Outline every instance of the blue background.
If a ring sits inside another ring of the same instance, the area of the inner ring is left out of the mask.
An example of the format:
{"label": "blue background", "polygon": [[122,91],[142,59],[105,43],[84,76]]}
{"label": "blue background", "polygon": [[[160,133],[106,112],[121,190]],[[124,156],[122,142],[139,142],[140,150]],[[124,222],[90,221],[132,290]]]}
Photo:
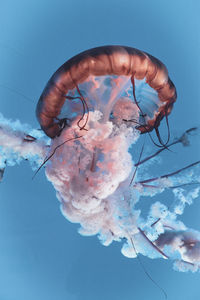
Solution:
{"label": "blue background", "polygon": [[[145,51],[157,57],[167,65],[171,77],[176,85],[178,93],[178,100],[170,117],[171,133],[175,135],[190,127],[199,125],[200,71],[200,20],[199,16],[200,4],[199,0],[120,0],[84,0],[0,0],[0,110],[6,118],[18,119],[23,123],[30,123],[35,129],[39,127],[35,115],[35,105],[48,79],[59,66],[72,56],[88,48],[109,44],[119,44],[131,46]],[[33,173],[27,162],[23,162],[21,165],[6,169],[4,179],[0,186],[0,300],[61,300],[65,299],[76,300],[163,299],[163,295],[149,280],[136,259],[129,259],[122,256],[119,242],[107,247],[102,246],[96,237],[83,237],[76,233],[78,225],[69,223],[61,214],[54,190],[42,171],[32,180]],[[153,278],[166,290],[169,299],[195,300],[200,298],[200,274],[173,272],[171,261],[161,260],[152,260],[142,257],[144,265]],[[198,159],[199,145],[198,141],[189,148],[177,147],[174,152],[162,154],[164,162],[159,173],[172,171]],[[200,230],[200,199],[197,199],[192,207],[187,207],[183,218],[188,226]],[[166,200],[162,194],[159,200]]]}

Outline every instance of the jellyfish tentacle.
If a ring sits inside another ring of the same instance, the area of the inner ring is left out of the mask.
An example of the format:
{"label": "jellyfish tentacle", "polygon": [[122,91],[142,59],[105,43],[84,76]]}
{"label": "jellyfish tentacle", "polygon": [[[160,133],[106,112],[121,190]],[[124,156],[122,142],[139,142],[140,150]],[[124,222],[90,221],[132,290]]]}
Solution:
{"label": "jellyfish tentacle", "polygon": [[163,175],[161,175],[161,176],[148,179],[136,182],[135,184],[142,184],[142,185],[147,183],[156,181],[160,179],[168,178],[178,174],[186,170],[199,164],[200,164],[200,160],[198,161],[197,161],[182,168],[170,173]]}

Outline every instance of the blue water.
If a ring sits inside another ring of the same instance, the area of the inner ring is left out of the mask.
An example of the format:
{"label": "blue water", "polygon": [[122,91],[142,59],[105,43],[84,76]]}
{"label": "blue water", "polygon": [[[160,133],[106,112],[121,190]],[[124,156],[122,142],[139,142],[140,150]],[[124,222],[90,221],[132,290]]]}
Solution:
{"label": "blue water", "polygon": [[[0,110],[6,118],[18,119],[23,123],[28,123],[39,129],[35,114],[36,103],[47,81],[54,71],[69,58],[86,49],[97,46],[109,44],[121,44],[141,49],[157,57],[167,65],[170,76],[177,87],[178,99],[169,118],[172,136],[180,134],[186,129],[200,124],[199,116],[200,110],[200,53],[200,20],[199,16],[200,4],[199,0],[170,0],[166,1],[156,0],[103,0],[99,1],[91,0],[82,1],[78,0],[0,0]],[[96,237],[82,237],[77,232],[78,225],[69,223],[61,214],[53,187],[48,183],[42,170],[32,181],[33,172],[26,161],[19,166],[6,169],[4,179],[0,186],[0,300],[64,300],[129,300],[164,299],[162,294],[147,277],[136,259],[129,259],[122,256],[119,242],[107,247],[102,246]],[[175,272],[170,261],[141,258],[145,267],[157,283],[165,289],[169,299],[198,300],[200,296],[200,274],[183,273]],[[198,159],[200,146],[198,142],[189,148],[178,147],[172,152],[163,154],[164,163],[160,169],[155,167],[156,174],[172,171]],[[200,198],[194,204],[186,209],[183,219],[188,226],[200,230]],[[163,123],[161,130],[167,132]]]}

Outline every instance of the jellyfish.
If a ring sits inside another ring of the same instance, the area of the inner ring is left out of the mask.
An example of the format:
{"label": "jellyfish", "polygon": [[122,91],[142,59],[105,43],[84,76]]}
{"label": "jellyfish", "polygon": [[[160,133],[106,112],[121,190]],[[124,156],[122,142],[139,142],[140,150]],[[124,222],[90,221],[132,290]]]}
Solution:
{"label": "jellyfish", "polygon": [[[173,259],[175,268],[182,271],[190,270],[195,271],[199,270],[200,264],[200,233],[192,229],[188,229],[182,221],[178,220],[178,216],[183,214],[185,206],[191,204],[194,199],[198,198],[200,192],[198,170],[199,161],[170,173],[155,177],[144,178],[145,168],[154,163],[161,152],[178,143],[188,144],[188,138],[195,128],[189,129],[181,136],[170,143],[168,116],[171,112],[177,97],[175,86],[169,77],[167,69],[163,63],[153,56],[134,48],[122,46],[102,46],[85,51],[75,56],[62,65],[52,76],[43,91],[37,105],[36,114],[43,132],[20,126],[14,130],[15,126],[1,117],[0,130],[7,138],[0,139],[2,163],[0,165],[2,177],[6,165],[22,159],[28,159],[34,167],[39,166],[36,173],[45,165],[45,171],[47,178],[54,186],[64,217],[71,222],[80,224],[79,233],[85,236],[97,235],[102,244],[107,246],[115,241],[123,243],[121,253],[127,257],[136,257],[140,253],[151,258]],[[140,202],[141,197],[152,198],[170,189],[172,193],[172,203],[169,208],[158,200],[150,205],[148,214],[145,218],[141,213]],[[160,149],[153,154],[143,158],[144,142],[138,158],[135,151],[142,136],[148,136]],[[159,133],[159,125],[164,118],[166,122],[168,131],[166,142]],[[189,185],[187,172],[192,175],[194,186],[188,192],[184,187]],[[154,140],[150,134],[155,130],[158,141]],[[10,138],[10,143],[4,142]]]}

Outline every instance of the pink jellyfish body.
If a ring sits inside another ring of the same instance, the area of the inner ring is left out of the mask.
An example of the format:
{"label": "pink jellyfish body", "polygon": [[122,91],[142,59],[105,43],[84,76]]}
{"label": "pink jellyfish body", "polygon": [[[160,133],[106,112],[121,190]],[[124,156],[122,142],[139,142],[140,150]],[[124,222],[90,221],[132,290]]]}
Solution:
{"label": "pink jellyfish body", "polygon": [[183,199],[178,192],[174,193],[178,200],[172,210],[160,202],[152,203],[147,218],[142,217],[137,205],[142,196],[151,197],[176,184],[177,176],[164,176],[142,181],[137,172],[138,158],[130,151],[130,147],[134,148],[141,134],[148,133],[155,128],[160,144],[163,149],[168,146],[162,143],[158,130],[161,120],[168,117],[176,100],[176,89],[169,77],[165,65],[153,56],[133,48],[121,46],[104,46],[85,51],[75,56],[62,65],[53,75],[48,82],[38,102],[36,114],[41,127],[47,136],[51,137],[51,143],[46,166],[46,175],[56,189],[57,196],[61,204],[61,210],[65,217],[72,222],[80,224],[79,232],[84,235],[97,235],[103,244],[108,245],[113,241],[123,241],[122,252],[125,256],[135,257],[138,252],[153,258],[159,257],[173,258],[173,251],[179,254],[177,266],[183,270],[182,263],[192,268],[199,268],[199,235],[191,231],[186,231],[186,226],[177,219]]}

